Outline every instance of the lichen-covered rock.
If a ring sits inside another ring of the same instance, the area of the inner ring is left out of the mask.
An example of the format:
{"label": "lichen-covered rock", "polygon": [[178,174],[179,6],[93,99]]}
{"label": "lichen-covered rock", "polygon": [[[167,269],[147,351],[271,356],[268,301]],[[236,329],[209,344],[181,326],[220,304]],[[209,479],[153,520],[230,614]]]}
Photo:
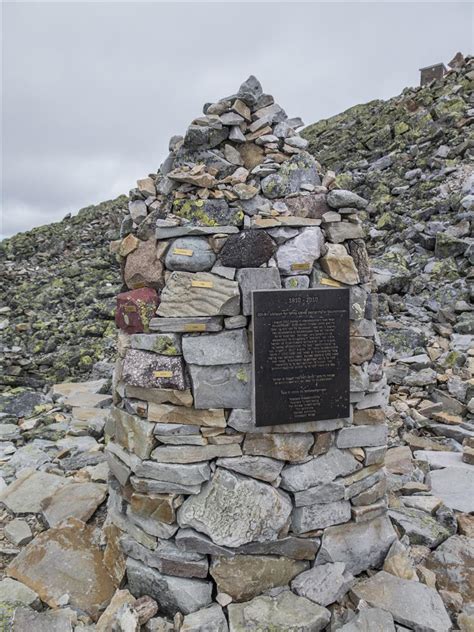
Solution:
{"label": "lichen-covered rock", "polygon": [[[178,521],[181,527],[192,527],[208,535],[216,544],[235,547],[254,541],[261,542],[276,540],[279,534],[288,527],[288,521],[291,511],[291,502],[285,494],[264,483],[218,468],[211,481],[204,486],[200,494],[186,500],[178,512]],[[228,510],[232,506],[232,513]]]}
{"label": "lichen-covered rock", "polygon": [[195,200],[177,199],[173,205],[173,214],[189,223],[192,226],[214,227],[225,226],[241,226],[243,219],[243,214],[238,210],[229,206],[225,200]]}
{"label": "lichen-covered rock", "polygon": [[261,186],[263,194],[268,198],[272,199],[284,197],[293,193],[299,193],[302,185],[319,185],[321,181],[317,172],[317,166],[315,161],[310,155],[305,152],[301,152],[284,163],[278,173],[269,175],[261,181]]}
{"label": "lichen-covered rock", "polygon": [[226,241],[219,255],[222,265],[237,268],[258,268],[269,260],[275,252],[276,246],[271,237],[265,231],[245,231],[238,234],[229,236]]}

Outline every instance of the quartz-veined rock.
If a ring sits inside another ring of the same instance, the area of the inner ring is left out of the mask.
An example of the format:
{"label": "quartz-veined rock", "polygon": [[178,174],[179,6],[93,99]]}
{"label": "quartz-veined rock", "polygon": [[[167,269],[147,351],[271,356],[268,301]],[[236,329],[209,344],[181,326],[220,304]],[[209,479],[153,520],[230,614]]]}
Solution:
{"label": "quartz-veined rock", "polygon": [[265,456],[284,461],[300,461],[306,458],[310,449],[314,442],[314,438],[312,434],[297,433],[273,434],[248,434],[244,440],[243,449],[244,454],[249,455]]}
{"label": "quartz-veined rock", "polygon": [[242,268],[237,271],[236,278],[239,284],[242,295],[242,310],[244,315],[252,315],[252,292],[258,290],[281,289],[281,281],[278,269],[274,268]]}
{"label": "quartz-veined rock", "polygon": [[262,231],[245,231],[236,235],[232,235],[228,237],[219,255],[222,265],[235,268],[257,268],[266,263],[274,254],[276,247],[275,243],[267,233]]}
{"label": "quartz-veined rock", "polygon": [[298,236],[287,241],[279,247],[275,254],[275,259],[281,274],[286,275],[294,275],[309,274],[312,269],[314,261],[320,257],[322,247],[324,243],[323,233],[320,228],[316,227],[303,228]]}
{"label": "quartz-veined rock", "polygon": [[[222,468],[218,468],[210,482],[205,485],[199,494],[186,500],[178,511],[178,521],[181,527],[192,527],[208,535],[216,544],[236,547],[254,541],[262,542],[274,540],[288,527],[288,522],[291,511],[291,502],[286,494],[262,482],[236,474]],[[231,506],[232,512],[228,511]]]}
{"label": "quartz-veined rock", "polygon": [[324,629],[332,617],[329,610],[316,604],[305,598],[296,596],[290,591],[284,591],[275,596],[259,596],[245,603],[230,604],[228,608],[230,632],[248,632],[252,630],[275,630],[289,632],[318,632]]}
{"label": "quartz-veined rock", "polygon": [[122,378],[128,385],[144,388],[152,388],[184,390],[187,385],[184,370],[183,358],[179,357],[174,357],[152,353],[134,349],[129,349],[126,354],[122,371]]}
{"label": "quartz-veined rock", "polygon": [[326,606],[339,601],[347,593],[354,581],[353,575],[345,570],[345,564],[340,562],[316,566],[300,574],[292,581],[291,586],[292,590],[297,594],[310,600],[322,606]]}
{"label": "quartz-veined rock", "polygon": [[251,401],[251,364],[233,364],[231,365],[201,366],[188,364],[192,385],[195,409],[230,408],[246,409],[250,407]]}
{"label": "quartz-veined rock", "polygon": [[174,271],[180,271],[197,272],[210,270],[214,264],[216,257],[207,239],[200,237],[182,237],[173,241],[168,250],[166,256],[165,261],[166,269]]}
{"label": "quartz-veined rock", "polygon": [[239,314],[240,296],[238,283],[213,274],[202,272],[195,273],[185,272],[172,272],[161,294],[161,302],[157,312],[158,316],[165,317],[217,316],[222,315],[232,316]]}
{"label": "quartz-veined rock", "polygon": [[208,335],[190,336],[183,336],[183,354],[185,361],[190,364],[204,366],[238,364],[250,362],[249,342],[248,341],[247,332],[243,329],[237,329]]}
{"label": "quartz-veined rock", "polygon": [[244,456],[234,457],[220,458],[216,461],[216,465],[256,479],[271,483],[275,481],[279,476],[285,462],[263,456],[256,456],[242,455]]}
{"label": "quartz-veined rock", "polygon": [[445,632],[451,629],[452,625],[441,598],[437,592],[420,582],[411,581],[399,578],[382,571],[372,577],[357,584],[351,590],[354,598],[366,601],[370,606],[383,609],[391,613],[396,623],[407,626],[411,629],[429,632]]}
{"label": "quartz-veined rock", "polygon": [[212,583],[201,579],[178,577],[164,574],[129,557],[127,561],[127,573],[130,592],[137,597],[148,595],[155,599],[159,606],[161,612],[172,617],[178,612],[188,614],[210,605],[212,600]]}
{"label": "quartz-veined rock", "polygon": [[218,591],[228,594],[236,601],[246,601],[274,587],[287,585],[294,577],[307,569],[308,562],[289,559],[281,556],[275,557],[266,555],[262,556],[256,555],[236,555],[232,557],[220,557],[214,559],[210,569],[210,573],[216,583]]}
{"label": "quartz-veined rock", "polygon": [[350,452],[331,448],[328,452],[302,464],[292,465],[288,465],[281,472],[282,482],[281,486],[285,489],[295,492],[304,490],[317,485],[331,482],[337,477],[346,475],[358,470],[363,466],[352,456]]}
{"label": "quartz-veined rock", "polygon": [[299,534],[318,529],[324,529],[330,526],[348,522],[351,517],[351,506],[349,502],[344,500],[340,500],[321,504],[316,504],[301,506],[294,509],[292,517],[292,529],[294,533]]}
{"label": "quartz-veined rock", "polygon": [[345,562],[347,571],[356,576],[366,569],[380,567],[392,543],[397,537],[388,517],[383,516],[364,523],[349,523],[330,527],[326,529],[322,537],[321,546],[316,559],[316,565],[330,562]]}

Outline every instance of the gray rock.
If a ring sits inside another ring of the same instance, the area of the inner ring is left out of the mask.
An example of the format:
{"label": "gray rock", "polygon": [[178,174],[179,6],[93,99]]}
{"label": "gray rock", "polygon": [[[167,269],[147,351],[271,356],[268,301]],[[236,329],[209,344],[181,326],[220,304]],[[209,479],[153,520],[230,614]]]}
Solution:
{"label": "gray rock", "polygon": [[358,209],[363,209],[367,207],[368,202],[353,192],[346,190],[332,190],[327,196],[327,203],[333,208],[339,209],[340,208],[350,207]]}
{"label": "gray rock", "polygon": [[40,600],[36,592],[24,584],[8,577],[6,577],[0,581],[0,603],[22,604],[30,607],[37,608],[40,604]]}
{"label": "gray rock", "polygon": [[171,357],[134,349],[129,349],[126,354],[122,371],[122,378],[126,383],[136,387],[147,388],[170,389],[183,390],[187,387],[184,371],[184,365],[181,357]]}
{"label": "gray rock", "polygon": [[136,597],[147,595],[152,597],[158,604],[161,612],[172,617],[178,612],[189,614],[210,605],[212,598],[212,583],[202,580],[176,577],[165,575],[154,569],[150,568],[130,557],[127,561],[127,573],[130,592]]}
{"label": "gray rock", "polygon": [[269,632],[273,630],[280,632],[318,632],[324,629],[331,618],[330,611],[302,597],[298,597],[289,591],[283,591],[274,597],[268,596],[261,596],[245,603],[237,604],[231,603],[228,608],[230,632],[247,632],[260,630],[264,632]]}
{"label": "gray rock", "polygon": [[292,529],[294,533],[299,534],[319,529],[324,529],[330,526],[348,522],[351,518],[351,505],[349,501],[342,500],[323,504],[316,504],[294,508],[292,519]]}
{"label": "gray rock", "polygon": [[184,139],[183,146],[191,150],[196,149],[201,150],[215,148],[228,138],[228,129],[226,126],[217,129],[210,126],[196,125],[190,125],[187,130]]}
{"label": "gray rock", "polygon": [[430,472],[428,481],[431,486],[431,491],[433,495],[443,500],[444,504],[452,509],[468,513],[474,511],[474,466],[469,468],[461,467],[448,467],[444,469]]}
{"label": "gray rock", "polygon": [[310,227],[302,230],[298,236],[292,239],[287,241],[279,247],[275,255],[275,259],[281,274],[288,275],[300,275],[303,273],[309,274],[312,269],[314,261],[320,257],[324,239],[321,229],[317,227]]}
{"label": "gray rock", "polygon": [[41,505],[42,501],[52,495],[62,487],[66,485],[70,484],[70,480],[64,478],[56,475],[43,472],[35,472],[31,470],[24,470],[17,479],[0,493],[0,502],[4,503],[11,511],[18,514],[31,513],[39,513],[41,510]]}
{"label": "gray rock", "polygon": [[282,481],[281,486],[285,489],[295,492],[305,490],[311,487],[331,482],[337,477],[349,474],[357,470],[361,469],[361,465],[350,453],[339,450],[335,448],[331,448],[328,452],[305,463],[296,465],[289,465],[282,470]]}
{"label": "gray rock", "polygon": [[53,611],[37,612],[27,608],[19,607],[15,611],[13,628],[15,632],[28,632],[32,630],[36,632],[73,632],[74,629],[81,629],[75,627],[77,620],[77,613],[70,608],[66,608]]}
{"label": "gray rock", "polygon": [[315,564],[323,564],[329,562],[345,562],[346,570],[356,575],[369,568],[376,568],[381,566],[391,545],[397,538],[396,534],[388,517],[384,516],[365,523],[350,523],[332,527],[325,530]]}
{"label": "gray rock", "polygon": [[151,478],[158,481],[174,483],[182,485],[198,485],[208,480],[211,474],[209,466],[206,462],[193,464],[157,463],[153,461],[143,461],[136,466],[135,471],[136,476],[146,478]]}
{"label": "gray rock", "polygon": [[[252,541],[264,542],[276,539],[281,530],[287,525],[292,506],[291,502],[285,494],[264,483],[218,468],[210,482],[204,485],[202,491],[196,496],[188,498],[178,511],[178,521],[181,527],[193,527],[209,536],[218,545],[237,547]],[[232,512],[228,511],[232,506]]]}
{"label": "gray rock", "polygon": [[293,193],[299,193],[302,185],[319,185],[321,181],[318,175],[316,162],[312,156],[306,152],[301,152],[282,164],[278,173],[272,174],[267,176],[261,180],[261,185],[262,193],[269,199],[281,198]]}
{"label": "gray rock", "polygon": [[374,447],[387,444],[388,431],[386,426],[382,424],[378,425],[360,425],[341,429],[338,433],[336,441],[337,448],[370,447]]}
{"label": "gray rock", "polygon": [[237,271],[236,278],[239,284],[242,295],[242,310],[244,315],[252,315],[252,292],[256,290],[281,289],[281,282],[279,273],[277,268],[243,268]]}
{"label": "gray rock", "polygon": [[[25,545],[33,539],[33,535],[31,529],[29,525],[26,521],[16,518],[15,518],[6,525],[4,529],[4,533],[8,540],[13,544],[17,546]],[[0,595],[0,601],[2,600]]]}
{"label": "gray rock", "polygon": [[67,518],[74,517],[87,522],[97,509],[100,504],[105,500],[107,493],[107,489],[106,485],[98,483],[87,482],[83,483],[73,483],[63,487],[54,492],[52,496],[42,501],[42,514],[45,521],[50,527],[54,527]]}
{"label": "gray rock", "polygon": [[345,495],[345,485],[338,481],[335,481],[309,488],[303,491],[297,492],[294,495],[295,506],[298,507],[309,505],[330,503],[336,501],[344,499]]}
{"label": "gray rock", "polygon": [[251,401],[251,377],[252,373],[250,364],[235,364],[226,366],[208,366],[188,365],[193,388],[194,404],[197,409],[222,408],[249,408]]}
{"label": "gray rock", "polygon": [[397,632],[394,624],[392,615],[388,612],[379,608],[364,608],[348,623],[342,626],[339,630],[339,632]]}
{"label": "gray rock", "polygon": [[[161,240],[174,238],[182,236],[194,236],[220,234],[231,234],[240,232],[238,226],[225,226],[221,225],[213,226],[195,226],[188,224],[181,226],[159,226],[156,228],[155,235],[156,239]],[[236,168],[233,165],[232,168]]]}
{"label": "gray rock", "polygon": [[344,221],[342,222],[332,222],[324,225],[326,236],[329,241],[335,244],[339,244],[349,239],[353,240],[356,239],[360,239],[364,237],[363,225],[350,222]]}
{"label": "gray rock", "polygon": [[207,271],[211,269],[216,259],[216,255],[209,244],[207,239],[198,237],[182,237],[173,241],[168,250],[166,255],[165,262],[167,269],[174,271],[183,271],[194,272]]}
{"label": "gray rock", "polygon": [[288,289],[305,289],[309,287],[309,283],[310,281],[309,276],[303,275],[294,275],[296,276],[291,276],[283,278],[283,286]]}
{"label": "gray rock", "polygon": [[130,346],[132,349],[136,349],[153,352],[162,355],[172,356],[181,355],[181,338],[179,335],[172,333],[159,333],[157,334],[135,334],[130,336]]}
{"label": "gray rock", "polygon": [[292,581],[291,586],[292,590],[297,594],[310,600],[322,606],[326,606],[333,603],[341,600],[353,584],[354,578],[351,573],[346,572],[344,563],[339,562],[316,566],[311,569],[300,574]]}
{"label": "gray rock", "polygon": [[179,632],[228,632],[228,626],[227,621],[221,606],[214,604],[207,608],[206,608],[185,616]]}
{"label": "gray rock", "polygon": [[421,545],[435,548],[450,536],[450,531],[443,526],[434,518],[421,509],[403,508],[389,510],[389,516],[402,534],[407,536],[412,545]]}
{"label": "gray rock", "polygon": [[240,296],[238,283],[213,274],[205,273],[173,272],[169,278],[161,294],[161,302],[157,312],[158,316],[166,317],[213,316],[224,315],[229,316],[238,315],[240,310]]}
{"label": "gray rock", "polygon": [[204,366],[236,364],[249,363],[251,359],[249,350],[249,346],[246,329],[237,329],[209,335],[189,336],[184,336],[182,341],[184,358],[187,363]]}
{"label": "gray rock", "polygon": [[321,541],[317,538],[299,538],[292,536],[288,536],[271,542],[255,543],[251,543],[240,547],[235,551],[242,554],[259,555],[273,555],[282,556],[293,559],[304,560],[314,560],[315,556]]}
{"label": "gray rock", "polygon": [[357,584],[351,591],[355,598],[366,601],[370,606],[383,609],[391,613],[395,621],[400,624],[421,632],[445,632],[451,629],[452,625],[441,598],[436,591],[422,583],[399,578],[382,571],[372,577]]}
{"label": "gray rock", "polygon": [[254,107],[263,93],[262,87],[260,83],[256,77],[251,74],[246,81],[242,83],[237,93],[237,97],[247,105],[251,107]]}
{"label": "gray rock", "polygon": [[168,446],[167,445],[159,446],[152,452],[151,458],[156,460],[160,463],[180,464],[193,463],[206,461],[221,457],[237,457],[242,455],[240,446],[236,444],[229,444],[215,445],[209,444],[207,445],[190,445]]}
{"label": "gray rock", "polygon": [[261,456],[252,456],[244,455],[244,456],[232,458],[218,458],[216,465],[256,479],[271,483],[275,481],[279,476],[284,464],[283,462],[275,459]]}

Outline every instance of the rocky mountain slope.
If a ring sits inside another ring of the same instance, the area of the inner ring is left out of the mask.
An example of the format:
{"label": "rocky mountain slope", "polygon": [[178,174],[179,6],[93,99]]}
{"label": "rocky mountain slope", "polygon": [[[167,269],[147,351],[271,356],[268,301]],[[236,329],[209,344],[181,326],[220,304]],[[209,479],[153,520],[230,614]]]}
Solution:
{"label": "rocky mountain slope", "polygon": [[118,236],[128,199],[124,195],[115,200],[84,208],[75,217],[68,216],[60,222],[40,227],[5,240],[0,245],[0,330],[2,334],[0,368],[0,385],[4,387],[27,386],[39,387],[45,384],[87,375],[97,361],[107,359],[112,352],[115,329],[113,321],[115,296],[120,287],[119,265],[109,251],[109,242]]}

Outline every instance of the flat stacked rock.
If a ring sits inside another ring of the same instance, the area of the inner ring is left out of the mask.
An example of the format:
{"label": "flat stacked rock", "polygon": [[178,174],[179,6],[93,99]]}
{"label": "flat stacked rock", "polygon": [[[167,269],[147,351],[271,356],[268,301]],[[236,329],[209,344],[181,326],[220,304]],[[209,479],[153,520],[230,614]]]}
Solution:
{"label": "flat stacked rock", "polygon": [[[126,555],[129,587],[134,596],[152,595],[164,615],[202,613],[193,617],[221,630],[242,630],[265,611],[267,625],[290,627],[291,611],[295,610],[294,629],[321,630],[331,618],[327,606],[343,598],[353,584],[354,576],[381,565],[396,536],[386,513],[384,461],[387,433],[383,409],[389,397],[374,320],[376,304],[371,294],[368,260],[358,214],[368,203],[356,194],[336,188],[333,172],[322,176],[320,165],[306,150],[307,142],[296,133],[303,121],[290,118],[253,76],[234,95],[204,106],[204,115],[194,120],[184,136],[170,139],[170,154],[157,173],[140,180],[130,196],[130,213],[122,225],[122,239],[111,246],[122,264],[124,287],[118,300],[116,321],[120,329],[114,385],[114,406],[109,427],[108,460],[111,468],[109,518],[123,533],[122,547]],[[351,300],[351,413],[350,418],[277,426],[256,427],[251,410],[252,378],[251,291],[262,289],[297,289],[349,287]]]}

